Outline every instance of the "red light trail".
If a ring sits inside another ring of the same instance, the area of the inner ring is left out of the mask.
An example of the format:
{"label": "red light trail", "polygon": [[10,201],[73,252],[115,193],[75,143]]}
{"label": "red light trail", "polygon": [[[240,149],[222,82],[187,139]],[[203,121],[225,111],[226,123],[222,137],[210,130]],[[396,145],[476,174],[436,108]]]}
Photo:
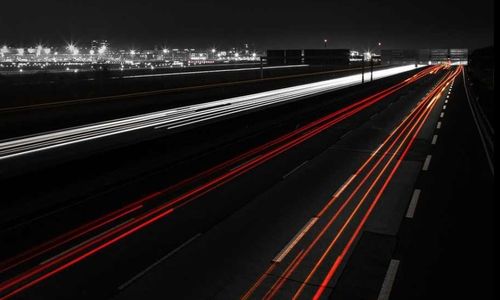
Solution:
{"label": "red light trail", "polygon": [[[246,152],[165,189],[151,194],[104,216],[12,258],[1,264],[0,272],[15,268],[55,249],[65,245],[133,213],[138,213],[146,202],[159,197],[170,191],[175,190],[202,179],[208,178],[208,181],[177,197],[134,217],[130,222],[124,223],[80,244],[76,247],[62,252],[53,259],[38,265],[0,284],[0,291],[3,295],[0,299],[6,299],[62,271],[107,247],[116,243],[129,235],[166,216],[175,210],[193,201],[201,196],[268,161],[273,158],[313,137],[334,125],[350,117],[410,84],[429,74],[435,67],[425,69],[408,79],[360,101],[354,103],[269,142]],[[225,172],[232,165],[238,166]],[[214,179],[209,177],[220,172]],[[299,260],[303,253],[298,256]]]}
{"label": "red light trail", "polygon": [[[427,96],[423,98],[411,112],[400,123],[354,174],[325,205],[317,216],[322,216],[332,205],[350,185],[358,179],[362,178],[349,196],[305,249],[300,251],[300,255],[287,266],[280,276],[276,276],[276,281],[266,293],[263,299],[272,299],[287,281],[294,272],[322,238],[327,238],[332,235],[325,235],[327,231],[332,229],[332,226],[365,183],[369,184],[368,189],[358,201],[355,207],[338,231],[334,233],[334,237],[312,268],[294,295],[293,299],[298,299],[318,269],[324,262],[336,244],[346,231],[346,229],[352,222],[372,191],[377,191],[376,196],[369,202],[369,206],[341,254],[334,260],[330,270],[324,278],[315,295],[315,299],[319,298],[326,288],[362,229],[366,221],[412,145],[445,87],[450,84],[461,71],[460,67],[453,72],[448,73]],[[273,268],[263,273],[242,298],[247,299],[255,292],[269,274],[278,268],[279,264],[273,263]],[[374,158],[394,136],[394,139],[364,176],[360,175]],[[374,190],[383,176],[387,177],[382,185],[378,190]],[[381,170],[375,172],[383,160],[387,160]],[[390,167],[394,160],[396,160],[395,166]],[[373,173],[376,178],[370,180]],[[300,280],[294,277],[295,282]]]}

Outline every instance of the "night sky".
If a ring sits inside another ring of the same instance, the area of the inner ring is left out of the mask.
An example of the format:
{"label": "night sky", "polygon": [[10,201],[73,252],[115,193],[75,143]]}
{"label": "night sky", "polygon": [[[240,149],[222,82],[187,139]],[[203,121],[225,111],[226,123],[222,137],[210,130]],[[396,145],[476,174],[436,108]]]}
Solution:
{"label": "night sky", "polygon": [[71,41],[86,45],[90,39],[106,38],[113,44],[124,48],[164,46],[175,47],[216,47],[239,46],[246,43],[259,49],[274,48],[300,48],[323,47],[323,39],[327,37],[329,48],[371,48],[380,40],[385,48],[397,48],[462,47],[475,48],[493,44],[493,0],[468,0],[466,5],[454,0],[386,1],[311,0],[293,1],[271,1],[251,0],[247,1],[171,0],[25,0],[21,1],[3,1],[0,11],[0,42],[13,46],[32,46],[38,43],[56,45]]}

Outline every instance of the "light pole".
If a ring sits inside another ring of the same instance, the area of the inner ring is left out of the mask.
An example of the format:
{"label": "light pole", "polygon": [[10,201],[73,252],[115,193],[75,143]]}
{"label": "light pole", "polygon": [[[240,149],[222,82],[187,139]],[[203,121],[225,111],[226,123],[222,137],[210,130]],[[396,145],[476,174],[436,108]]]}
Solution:
{"label": "light pole", "polygon": [[327,44],[328,40],[326,39],[324,39],[324,48],[327,48]]}
{"label": "light pole", "polygon": [[370,54],[370,81],[373,81],[373,56],[374,55]]}
{"label": "light pole", "polygon": [[[372,51],[368,50],[368,54],[370,62],[370,81],[373,81],[373,70],[374,66],[373,55],[375,52],[370,52]],[[378,51],[380,53],[380,48],[382,45],[383,44],[379,41],[376,48]],[[380,55],[379,53],[380,57],[381,57],[381,53]],[[363,57],[364,59],[364,54]]]}
{"label": "light pole", "polygon": [[364,75],[365,71],[364,66],[365,59],[364,58],[364,53],[362,53],[362,60],[361,69],[362,73],[361,71],[362,75],[362,83],[364,83]]}

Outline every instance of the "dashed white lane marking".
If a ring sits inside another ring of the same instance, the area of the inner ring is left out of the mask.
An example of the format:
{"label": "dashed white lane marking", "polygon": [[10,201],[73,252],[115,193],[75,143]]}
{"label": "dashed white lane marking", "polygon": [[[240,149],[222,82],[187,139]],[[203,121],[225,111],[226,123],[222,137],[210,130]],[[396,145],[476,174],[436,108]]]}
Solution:
{"label": "dashed white lane marking", "polygon": [[444,105],[443,108],[443,110],[446,110],[446,105]]}
{"label": "dashed white lane marking", "polygon": [[438,137],[438,135],[434,135],[431,143],[434,145],[435,144],[436,144]]}
{"label": "dashed white lane marking", "polygon": [[440,129],[441,127],[441,122],[438,122],[436,127],[438,128],[436,129]]}
{"label": "dashed white lane marking", "polygon": [[307,160],[303,162],[299,165],[283,176],[283,180],[284,179],[289,176],[293,173],[299,169],[304,165],[308,163],[308,160]]}
{"label": "dashed white lane marking", "polygon": [[421,191],[420,189],[415,189],[412,196],[406,215],[406,218],[413,218],[417,205],[418,201]]}
{"label": "dashed white lane marking", "polygon": [[142,271],[133,277],[129,280],[118,287],[118,290],[122,290],[144,275],[159,264],[173,255],[190,243],[200,236],[201,236],[201,233],[198,233],[170,252]]}
{"label": "dashed white lane marking", "polygon": [[441,118],[445,117],[444,116],[444,112],[441,112],[440,117]]}
{"label": "dashed white lane marking", "polygon": [[427,171],[429,168],[430,163],[431,161],[432,155],[427,155],[426,160],[425,158],[424,164],[422,168],[423,171]]}
{"label": "dashed white lane marking", "polygon": [[290,241],[276,256],[272,261],[278,263],[282,261],[286,256],[293,248],[302,238],[310,229],[316,222],[318,219],[318,217],[312,217],[302,228]]}
{"label": "dashed white lane marking", "polygon": [[341,136],[340,135],[340,139],[342,139],[352,132],[352,130],[350,130],[346,132]]}
{"label": "dashed white lane marking", "polygon": [[352,174],[342,185],[332,196],[335,197],[339,197],[340,195],[350,183],[356,176],[356,174]]}
{"label": "dashed white lane marking", "polygon": [[394,282],[398,269],[400,262],[399,260],[393,259],[390,262],[389,266],[387,271],[381,288],[378,296],[377,300],[388,300],[390,296]]}
{"label": "dashed white lane marking", "polygon": [[60,257],[65,254],[89,242],[98,238],[115,229],[132,221],[135,218],[131,218],[131,219],[116,225],[99,234],[88,239],[64,251],[46,260],[42,261],[39,265],[41,265],[46,264],[46,263],[56,259],[56,258]]}

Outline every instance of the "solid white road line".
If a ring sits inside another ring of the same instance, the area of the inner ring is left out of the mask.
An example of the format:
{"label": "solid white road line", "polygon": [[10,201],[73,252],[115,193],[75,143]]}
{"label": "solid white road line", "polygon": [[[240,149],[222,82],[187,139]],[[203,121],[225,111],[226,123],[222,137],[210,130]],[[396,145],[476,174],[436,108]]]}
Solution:
{"label": "solid white road line", "polygon": [[159,264],[173,255],[190,243],[200,236],[201,236],[201,233],[198,233],[170,252],[142,271],[118,287],[118,290],[122,290],[124,289],[138,279],[143,276],[148,272]]}
{"label": "solid white road line", "polygon": [[399,260],[393,259],[390,262],[389,266],[387,271],[380,291],[377,300],[388,300],[390,296],[394,282],[398,269],[400,262]]}
{"label": "solid white road line", "polygon": [[413,194],[409,205],[407,210],[406,217],[407,218],[413,218],[417,205],[417,204],[421,191],[420,189],[415,189]]}
{"label": "solid white road line", "polygon": [[427,156],[424,162],[422,169],[423,171],[427,171],[429,168],[430,163],[431,161],[432,155],[427,155]]}
{"label": "solid white road line", "polygon": [[293,248],[303,237],[310,229],[316,222],[318,219],[318,217],[312,217],[302,228],[289,242],[272,260],[274,262],[280,263],[286,256]]}

